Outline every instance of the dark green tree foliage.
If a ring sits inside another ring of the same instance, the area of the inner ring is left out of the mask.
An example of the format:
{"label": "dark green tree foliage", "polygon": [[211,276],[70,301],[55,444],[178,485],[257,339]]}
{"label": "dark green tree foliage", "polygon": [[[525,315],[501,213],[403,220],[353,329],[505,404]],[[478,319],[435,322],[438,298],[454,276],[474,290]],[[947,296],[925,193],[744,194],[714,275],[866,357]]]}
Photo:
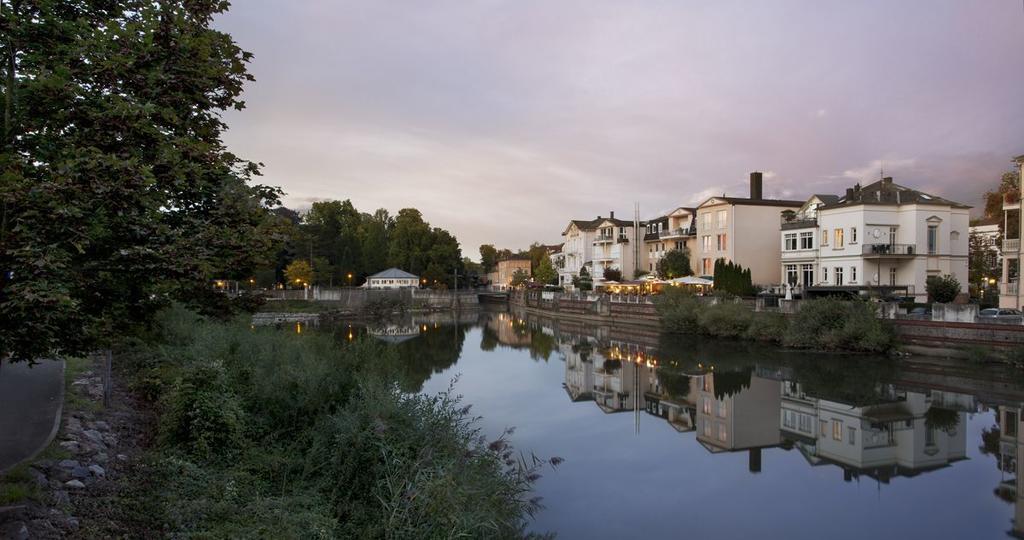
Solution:
{"label": "dark green tree foliage", "polygon": [[488,273],[492,272],[496,269],[498,258],[498,253],[495,247],[490,244],[484,244],[479,247],[479,251],[481,258],[481,263],[484,273]]}
{"label": "dark green tree foliage", "polygon": [[603,275],[604,279],[608,281],[613,281],[622,282],[622,274],[621,270],[613,268],[609,268],[604,270]]}
{"label": "dark green tree foliage", "polygon": [[223,2],[140,1],[96,2],[45,0],[30,2],[0,1],[0,50],[4,112],[0,168],[0,352],[20,359],[55,354],[79,354],[111,343],[112,336],[123,336],[127,325],[149,321],[158,304],[173,296],[193,302],[207,297],[209,278],[248,278],[278,237],[267,208],[277,203],[278,190],[249,183],[259,167],[227,152],[221,140],[223,110],[245,106],[239,97],[243,84],[252,79],[244,67],[251,56],[237,47],[228,35],[209,28],[213,17],[227,7]]}
{"label": "dark green tree foliage", "polygon": [[715,291],[739,296],[747,296],[755,294],[756,290],[752,284],[751,273],[749,269],[745,269],[741,265],[722,259],[716,259],[714,267],[714,285]]}
{"label": "dark green tree foliage", "polygon": [[688,249],[684,248],[668,251],[659,261],[657,267],[657,271],[660,276],[665,279],[670,279],[692,275]]}
{"label": "dark green tree foliage", "polygon": [[929,276],[926,281],[926,290],[931,301],[939,303],[948,303],[954,301],[960,292],[961,286],[960,282],[953,276],[948,275],[942,276]]}

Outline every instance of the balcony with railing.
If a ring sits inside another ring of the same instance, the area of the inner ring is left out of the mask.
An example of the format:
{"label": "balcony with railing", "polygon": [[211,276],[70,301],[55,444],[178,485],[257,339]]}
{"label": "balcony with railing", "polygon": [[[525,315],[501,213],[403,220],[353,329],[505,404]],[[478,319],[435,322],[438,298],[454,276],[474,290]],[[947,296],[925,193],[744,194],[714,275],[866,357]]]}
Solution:
{"label": "balcony with railing", "polygon": [[614,242],[615,236],[611,234],[599,234],[594,237],[593,244],[609,243]]}
{"label": "balcony with railing", "polygon": [[887,243],[883,244],[863,244],[862,251],[863,256],[870,258],[905,257],[912,257],[918,254],[917,246],[913,244],[896,244]]}
{"label": "balcony with railing", "polygon": [[1001,283],[1000,290],[1000,295],[1010,296],[1014,296],[1019,295],[1020,285],[1018,281],[1012,281],[1005,283]]}
{"label": "balcony with railing", "polygon": [[661,239],[682,237],[691,236],[695,234],[689,227],[684,228],[680,227],[681,228],[669,229],[660,231],[659,236]]}
{"label": "balcony with railing", "polygon": [[783,211],[780,217],[780,229],[785,230],[811,228],[817,227],[817,221],[816,216],[797,213],[790,211]]}
{"label": "balcony with railing", "polygon": [[1021,244],[1019,238],[1006,238],[1002,240],[1001,249],[1002,253],[1006,254],[1009,253],[1019,253]]}

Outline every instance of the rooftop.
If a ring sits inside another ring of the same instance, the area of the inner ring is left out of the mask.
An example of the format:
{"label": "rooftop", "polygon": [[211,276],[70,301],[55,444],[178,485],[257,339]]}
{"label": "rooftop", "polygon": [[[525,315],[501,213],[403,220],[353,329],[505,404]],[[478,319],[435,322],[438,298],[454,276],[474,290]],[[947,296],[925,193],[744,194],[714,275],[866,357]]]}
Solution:
{"label": "rooftop", "polygon": [[393,267],[372,275],[368,277],[368,279],[372,278],[395,279],[419,279],[419,277],[415,275]]}
{"label": "rooftop", "polygon": [[904,205],[915,204],[945,206],[964,209],[970,208],[970,206],[900,185],[893,182],[890,176],[862,187],[859,184],[847,190],[846,194],[833,203],[826,204],[824,208],[833,208],[853,206],[866,204],[879,205]]}

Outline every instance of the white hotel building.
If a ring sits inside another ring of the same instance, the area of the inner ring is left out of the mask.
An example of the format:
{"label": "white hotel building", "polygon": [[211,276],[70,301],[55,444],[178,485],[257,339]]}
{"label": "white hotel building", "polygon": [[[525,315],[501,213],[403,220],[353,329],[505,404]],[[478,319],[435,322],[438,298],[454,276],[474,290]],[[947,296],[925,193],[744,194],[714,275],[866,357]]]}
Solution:
{"label": "white hotel building", "polygon": [[952,275],[960,281],[964,293],[968,289],[968,269],[969,206],[895,184],[889,177],[868,185],[849,188],[844,196],[814,195],[796,212],[783,212],[781,226],[781,282],[793,285],[804,297],[838,292],[906,296],[922,302],[927,300],[925,284],[929,275]]}
{"label": "white hotel building", "polygon": [[[1022,252],[1021,237],[1024,230],[1024,212],[1022,212],[1021,196],[1024,191],[1019,183],[1016,190],[1006,194],[1003,204],[1004,217],[1003,230],[1004,237],[1001,244],[1002,264],[1002,273],[1000,281],[1000,307],[1005,308],[1024,309],[1024,289],[1020,285]],[[1024,178],[1024,154],[1014,159],[1016,165],[1022,174],[1017,178]]]}

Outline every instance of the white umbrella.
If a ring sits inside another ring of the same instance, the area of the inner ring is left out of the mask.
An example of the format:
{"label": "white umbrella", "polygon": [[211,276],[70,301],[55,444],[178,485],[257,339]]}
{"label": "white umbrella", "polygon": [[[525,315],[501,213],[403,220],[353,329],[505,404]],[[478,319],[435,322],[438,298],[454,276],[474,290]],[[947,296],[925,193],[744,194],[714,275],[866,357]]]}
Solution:
{"label": "white umbrella", "polygon": [[707,286],[715,284],[712,280],[710,280],[694,276],[687,276],[685,277],[677,278],[670,280],[672,283],[686,285],[702,285]]}

